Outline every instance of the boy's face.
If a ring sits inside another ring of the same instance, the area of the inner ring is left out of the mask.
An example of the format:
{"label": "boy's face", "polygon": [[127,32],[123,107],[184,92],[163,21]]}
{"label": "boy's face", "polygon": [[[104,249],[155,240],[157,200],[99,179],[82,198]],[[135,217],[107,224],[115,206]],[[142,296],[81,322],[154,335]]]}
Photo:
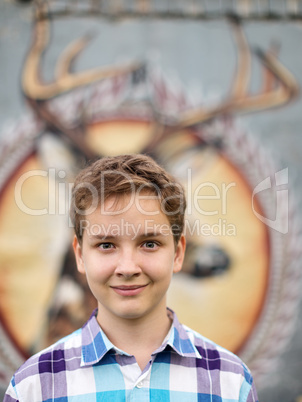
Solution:
{"label": "boy's face", "polygon": [[102,317],[126,319],[137,319],[145,317],[156,317],[156,314],[166,314],[166,295],[173,273],[181,270],[185,249],[185,240],[183,235],[176,247],[167,216],[160,209],[160,202],[156,199],[140,199],[136,194],[133,199],[130,195],[117,199],[109,198],[104,204],[91,214],[85,216],[85,221],[82,226],[86,228],[83,233],[82,244],[81,246],[75,236],[73,243],[78,269],[81,273],[85,273],[91,290],[98,302],[100,322]]}

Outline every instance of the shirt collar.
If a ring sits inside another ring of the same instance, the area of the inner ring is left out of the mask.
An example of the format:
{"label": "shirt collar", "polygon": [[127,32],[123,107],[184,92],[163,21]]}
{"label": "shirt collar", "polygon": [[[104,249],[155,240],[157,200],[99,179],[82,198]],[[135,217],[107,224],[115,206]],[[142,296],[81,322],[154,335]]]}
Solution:
{"label": "shirt collar", "polygon": [[201,359],[202,357],[197,349],[194,344],[193,336],[193,332],[191,330],[187,331],[184,326],[180,324],[176,315],[171,309],[167,308],[167,312],[168,316],[172,319],[172,325],[170,330],[162,345],[158,350],[154,352],[154,354],[158,353],[163,350],[168,346],[169,346],[178,354],[183,357],[191,357]]}
{"label": "shirt collar", "polygon": [[82,345],[81,366],[90,366],[100,361],[108,351],[114,349],[114,346],[109,340],[99,325],[96,318],[97,313],[97,309],[95,309],[92,314],[90,318],[82,328]]}
{"label": "shirt collar", "polygon": [[[107,337],[99,325],[96,318],[97,310],[94,310],[90,318],[82,328],[82,345],[81,366],[90,366],[98,362],[111,350],[115,350],[120,353],[131,356],[120,350],[113,345]],[[192,332],[188,332],[179,322],[175,313],[171,309],[167,309],[167,314],[172,320],[172,326],[163,343],[153,354],[157,354],[164,350],[169,345],[175,352],[184,357],[192,357],[200,359],[202,358],[195,346],[190,336],[190,335],[194,336]]]}

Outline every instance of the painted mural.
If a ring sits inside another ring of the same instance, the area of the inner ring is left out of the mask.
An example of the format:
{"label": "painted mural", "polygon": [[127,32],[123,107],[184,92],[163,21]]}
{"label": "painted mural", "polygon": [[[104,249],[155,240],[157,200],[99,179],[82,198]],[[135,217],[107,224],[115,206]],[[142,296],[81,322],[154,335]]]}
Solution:
{"label": "painted mural", "polygon": [[[187,254],[182,272],[174,276],[169,296],[169,305],[178,312],[181,321],[241,356],[250,367],[259,385],[289,340],[298,303],[301,249],[300,217],[293,197],[288,197],[288,169],[280,164],[260,145],[239,118],[242,114],[263,113],[271,109],[279,110],[298,100],[300,83],[279,55],[281,51],[273,41],[269,47],[257,42],[257,50],[252,48],[245,31],[245,24],[234,15],[223,21],[225,31],[233,47],[232,59],[225,72],[221,61],[222,74],[226,75],[226,85],[211,97],[198,96],[182,81],[175,63],[172,78],[158,58],[132,52],[130,59],[126,48],[119,48],[120,61],[107,63],[104,49],[99,64],[85,63],[87,49],[96,39],[88,28],[85,35],[79,35],[75,29],[64,36],[63,21],[75,18],[71,15],[62,19],[52,14],[45,0],[33,5],[32,37],[21,70],[21,89],[28,108],[23,117],[2,133],[0,146],[0,334],[0,380],[4,387],[12,373],[26,357],[76,329],[84,323],[96,305],[84,279],[76,270],[71,245],[73,231],[68,217],[69,193],[76,173],[90,160],[100,156],[143,152],[154,157],[182,182],[187,192],[188,208],[186,219]],[[132,20],[124,22],[96,21],[102,32],[102,24],[126,24],[125,29],[131,30]],[[63,39],[58,51],[52,51],[52,45],[58,38],[56,29],[60,30]],[[202,74],[195,79],[203,87]],[[211,64],[211,52],[207,53],[207,62]],[[171,47],[177,46],[169,37]],[[208,33],[220,28],[215,25]],[[194,50],[189,65],[194,62]]]}

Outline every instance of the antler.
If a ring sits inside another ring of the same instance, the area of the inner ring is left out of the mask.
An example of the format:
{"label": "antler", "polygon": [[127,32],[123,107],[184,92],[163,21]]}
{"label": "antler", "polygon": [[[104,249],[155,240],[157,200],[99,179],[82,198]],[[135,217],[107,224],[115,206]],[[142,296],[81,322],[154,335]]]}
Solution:
{"label": "antler", "polygon": [[102,79],[115,77],[131,73],[142,67],[142,63],[132,63],[123,67],[116,68],[112,67],[107,67],[92,69],[84,72],[72,73],[71,70],[72,64],[81,51],[85,48],[91,39],[91,35],[87,35],[71,43],[60,56],[57,62],[55,72],[55,80],[49,83],[45,83],[40,80],[40,65],[43,53],[48,45],[49,39],[49,21],[48,10],[46,1],[41,0],[37,0],[33,42],[24,64],[22,79],[22,86],[24,94],[33,109],[42,120],[51,128],[52,132],[62,134],[87,157],[91,158],[95,156],[84,140],[84,125],[73,128],[66,127],[50,109],[48,105],[47,101],[59,95],[67,92],[73,89],[102,80]]}
{"label": "antler", "polygon": [[251,67],[251,53],[247,41],[240,23],[238,19],[232,17],[232,24],[238,49],[238,55],[237,72],[229,98],[216,107],[210,108],[204,108],[185,112],[182,116],[180,123],[180,127],[186,127],[203,122],[221,114],[233,112],[251,112],[279,106],[289,101],[297,96],[299,87],[297,81],[287,68],[280,63],[272,50],[265,53],[258,49],[255,53],[261,61],[266,70],[263,89],[261,93],[256,95],[252,95],[248,94],[248,88],[250,79]]}
{"label": "antler", "polygon": [[123,67],[115,68],[111,67],[106,67],[93,69],[83,72],[74,73],[70,72],[72,63],[79,54],[87,45],[91,38],[90,34],[73,42],[62,54],[57,62],[56,71],[56,81],[49,83],[42,83],[39,78],[40,64],[42,58],[42,54],[48,44],[49,36],[49,21],[47,17],[46,3],[38,3],[38,10],[36,14],[36,19],[34,36],[34,40],[24,64],[22,80],[22,86],[24,93],[28,98],[38,100],[47,100],[78,87],[101,80],[106,78],[115,77],[119,75],[131,73],[140,67],[142,63],[132,63]]}

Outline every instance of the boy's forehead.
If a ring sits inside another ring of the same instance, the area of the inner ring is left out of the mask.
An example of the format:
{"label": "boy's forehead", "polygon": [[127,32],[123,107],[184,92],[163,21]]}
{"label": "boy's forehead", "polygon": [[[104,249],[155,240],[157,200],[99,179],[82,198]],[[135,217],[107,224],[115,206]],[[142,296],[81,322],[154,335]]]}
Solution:
{"label": "boy's forehead", "polygon": [[98,210],[87,216],[86,219],[81,220],[80,225],[82,236],[86,237],[91,240],[99,239],[111,241],[111,239],[124,238],[130,238],[133,240],[140,238],[166,236],[173,238],[173,233],[172,228],[166,216],[161,211],[156,215],[151,215],[139,213],[132,208],[129,213],[119,213],[118,215],[100,214]]}
{"label": "boy's forehead", "polygon": [[80,225],[82,234],[86,233],[90,238],[97,237],[117,237],[127,235],[133,237],[155,235],[171,235],[171,226],[167,215],[161,210],[161,206],[157,196],[153,194],[146,195],[139,197],[135,194],[132,198],[130,194],[120,197],[111,197],[101,204],[91,213],[86,214],[81,221]]}
{"label": "boy's forehead", "polygon": [[173,238],[172,227],[167,223],[158,224],[152,220],[148,220],[145,224],[135,225],[130,222],[124,221],[117,223],[115,222],[108,225],[98,224],[100,225],[95,224],[91,225],[86,221],[83,227],[83,235],[85,234],[84,239],[87,235],[87,238],[91,241],[96,240],[105,240],[110,241],[114,239],[127,238],[132,240],[148,238],[163,237],[169,237]]}
{"label": "boy's forehead", "polygon": [[99,202],[98,209],[100,213],[105,213],[109,215],[111,213],[115,215],[122,214],[131,209],[135,209],[143,214],[145,212],[147,215],[152,214],[156,214],[160,213],[161,209],[161,204],[159,195],[149,191],[144,191],[140,193],[136,192],[112,195],[103,201]]}

